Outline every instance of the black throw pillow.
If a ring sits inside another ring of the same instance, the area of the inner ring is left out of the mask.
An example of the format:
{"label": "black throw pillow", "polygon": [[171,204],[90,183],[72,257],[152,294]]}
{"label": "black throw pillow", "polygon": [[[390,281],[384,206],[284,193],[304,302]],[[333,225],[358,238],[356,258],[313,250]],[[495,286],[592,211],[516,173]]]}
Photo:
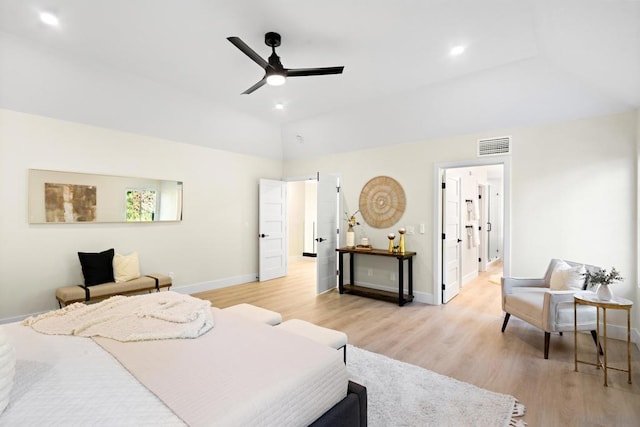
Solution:
{"label": "black throw pillow", "polygon": [[113,248],[99,253],[90,253],[78,252],[78,254],[82,269],[85,281],[85,286],[89,286],[101,284],[103,283],[114,282],[113,265],[113,260],[115,252]]}

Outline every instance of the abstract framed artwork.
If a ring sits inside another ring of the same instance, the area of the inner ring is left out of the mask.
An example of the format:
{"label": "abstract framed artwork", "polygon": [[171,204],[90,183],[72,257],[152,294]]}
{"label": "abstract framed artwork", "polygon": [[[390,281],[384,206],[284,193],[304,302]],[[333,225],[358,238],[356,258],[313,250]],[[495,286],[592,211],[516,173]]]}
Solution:
{"label": "abstract framed artwork", "polygon": [[44,185],[46,222],[96,222],[96,215],[97,190],[96,186],[71,184],[51,183],[46,182]]}

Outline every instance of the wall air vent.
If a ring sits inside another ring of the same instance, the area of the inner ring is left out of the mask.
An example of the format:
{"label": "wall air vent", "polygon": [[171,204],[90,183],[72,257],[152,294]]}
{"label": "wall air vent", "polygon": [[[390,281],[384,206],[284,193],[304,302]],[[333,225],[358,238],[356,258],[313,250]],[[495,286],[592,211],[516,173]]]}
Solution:
{"label": "wall air vent", "polygon": [[480,157],[488,156],[505,155],[511,153],[511,136],[505,136],[503,137],[499,137],[483,139],[478,140],[477,151],[477,156]]}

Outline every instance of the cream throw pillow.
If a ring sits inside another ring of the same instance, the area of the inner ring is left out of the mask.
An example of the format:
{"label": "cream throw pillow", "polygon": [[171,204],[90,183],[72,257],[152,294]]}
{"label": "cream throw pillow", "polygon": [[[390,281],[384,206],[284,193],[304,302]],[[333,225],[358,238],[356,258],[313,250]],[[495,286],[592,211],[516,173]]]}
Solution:
{"label": "cream throw pillow", "polygon": [[585,280],[583,275],[586,271],[585,265],[581,265],[572,267],[568,263],[561,261],[556,264],[552,273],[550,281],[550,290],[581,290]]}
{"label": "cream throw pillow", "polygon": [[139,264],[137,252],[133,252],[128,255],[122,255],[117,253],[114,255],[113,262],[114,277],[116,282],[125,282],[140,277]]}

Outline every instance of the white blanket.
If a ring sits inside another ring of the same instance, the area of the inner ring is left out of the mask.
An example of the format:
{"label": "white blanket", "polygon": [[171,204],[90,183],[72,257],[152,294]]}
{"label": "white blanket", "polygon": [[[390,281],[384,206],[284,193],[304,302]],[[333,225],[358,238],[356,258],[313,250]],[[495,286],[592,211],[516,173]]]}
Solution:
{"label": "white blanket", "polygon": [[213,319],[210,308],[211,302],[174,292],[169,291],[128,297],[115,296],[96,304],[86,305],[82,303],[76,303],[54,311],[25,319],[24,323],[39,332],[54,335],[73,335],[89,337],[97,336],[115,339],[121,342],[181,338],[195,338],[209,331],[213,326]]}

